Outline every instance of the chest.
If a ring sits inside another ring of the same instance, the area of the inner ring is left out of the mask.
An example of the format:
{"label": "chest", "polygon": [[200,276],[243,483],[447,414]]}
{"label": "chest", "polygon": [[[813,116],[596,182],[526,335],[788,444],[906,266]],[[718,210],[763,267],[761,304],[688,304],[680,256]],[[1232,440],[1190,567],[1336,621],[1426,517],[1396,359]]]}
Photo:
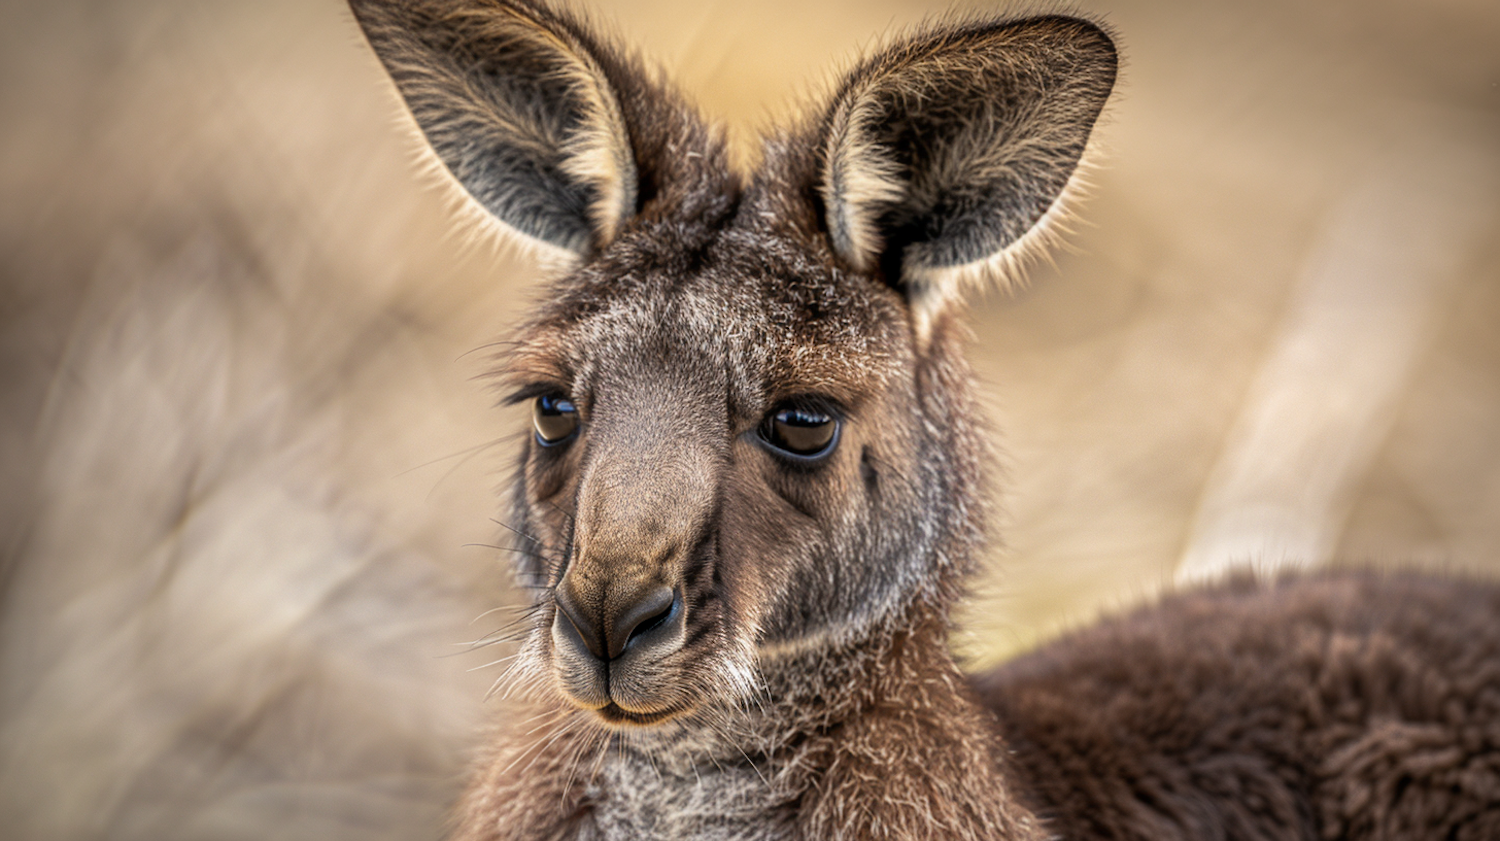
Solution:
{"label": "chest", "polygon": [[581,841],[623,841],[646,838],[666,840],[689,839],[708,841],[777,841],[795,838],[794,798],[778,794],[766,775],[747,765],[697,767],[684,775],[665,772],[644,757],[614,757],[590,786],[586,795],[591,804],[590,817],[578,836]]}

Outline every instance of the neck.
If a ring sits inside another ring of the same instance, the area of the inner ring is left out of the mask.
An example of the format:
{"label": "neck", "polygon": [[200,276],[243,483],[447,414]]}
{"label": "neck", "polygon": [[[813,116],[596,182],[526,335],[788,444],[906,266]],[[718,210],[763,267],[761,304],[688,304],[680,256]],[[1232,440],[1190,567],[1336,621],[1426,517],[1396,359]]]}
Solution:
{"label": "neck", "polygon": [[[858,633],[842,635],[827,633],[799,645],[783,645],[763,655],[759,665],[771,704],[755,713],[768,719],[768,726],[789,730],[789,723],[811,718],[819,729],[828,723],[863,714],[873,708],[895,704],[926,708],[933,699],[926,698],[921,686],[935,677],[962,678],[947,647],[949,626],[946,607],[916,600],[901,610],[861,628]],[[946,692],[948,681],[941,681]]]}
{"label": "neck", "polygon": [[900,612],[844,638],[827,637],[796,647],[783,646],[761,661],[764,695],[729,710],[702,710],[680,722],[611,737],[604,743],[564,723],[501,748],[469,792],[460,838],[573,837],[571,832],[599,838],[939,838],[1035,841],[1043,837],[1032,814],[1018,802],[1006,769],[1008,760],[992,714],[979,705],[947,649],[946,603],[916,600]]}
{"label": "neck", "polygon": [[676,751],[666,743],[620,754],[623,766],[648,762],[658,778],[647,783],[657,803],[672,800],[659,789],[676,785],[714,789],[721,803],[737,803],[732,811],[756,821],[776,814],[803,837],[871,837],[882,824],[901,826],[918,837],[1028,839],[1042,837],[1031,814],[1017,801],[1006,771],[1008,760],[992,715],[979,705],[946,646],[949,628],[947,605],[920,601],[844,640],[829,635],[801,646],[781,646],[760,661],[765,696],[715,720],[704,718],[684,728]]}

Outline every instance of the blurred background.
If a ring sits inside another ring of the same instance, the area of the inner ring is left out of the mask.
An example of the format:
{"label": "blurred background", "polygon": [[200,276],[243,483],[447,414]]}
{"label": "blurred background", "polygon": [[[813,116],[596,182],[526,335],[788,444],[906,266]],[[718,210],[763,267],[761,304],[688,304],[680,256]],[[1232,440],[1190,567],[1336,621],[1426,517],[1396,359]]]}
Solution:
{"label": "blurred background", "polygon": [[[0,5],[0,763],[0,837],[23,839],[438,838],[497,669],[461,645],[505,621],[482,612],[515,602],[491,520],[523,419],[491,407],[481,346],[501,336],[527,303],[536,267],[456,232],[444,189],[416,175],[413,139],[389,84],[338,1],[38,0]],[[1025,291],[975,302],[976,364],[1005,465],[992,573],[977,582],[956,647],[979,667],[1092,619],[1233,566],[1419,566],[1496,577],[1500,564],[1500,6],[1487,0],[1206,3],[1082,2],[1116,29],[1127,56],[1122,83],[1100,132],[1100,168],[1070,247],[1034,270]],[[882,35],[948,8],[912,0],[730,3],[716,0],[599,0],[597,16],[662,64],[705,109],[729,125],[741,161],[754,160],[756,130],[790,113]]]}

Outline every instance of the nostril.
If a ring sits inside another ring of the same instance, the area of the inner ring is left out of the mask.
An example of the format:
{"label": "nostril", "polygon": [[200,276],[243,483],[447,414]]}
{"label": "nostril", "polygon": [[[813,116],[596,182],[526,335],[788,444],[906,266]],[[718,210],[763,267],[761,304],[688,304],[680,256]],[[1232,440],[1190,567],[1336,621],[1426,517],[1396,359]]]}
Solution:
{"label": "nostril", "polygon": [[577,636],[582,643],[593,656],[600,659],[606,659],[600,644],[600,635],[595,624],[591,622],[575,602],[567,586],[559,586],[555,592],[555,600],[558,614]]}
{"label": "nostril", "polygon": [[627,648],[632,640],[659,627],[667,622],[674,612],[676,604],[675,598],[666,608],[654,616],[646,618],[632,630],[626,641]]}
{"label": "nostril", "polygon": [[674,592],[673,597],[661,611],[642,620],[631,632],[626,642],[628,648],[633,640],[670,622],[675,616],[680,604],[680,600]]}
{"label": "nostril", "polygon": [[633,643],[673,619],[680,605],[680,598],[672,587],[660,586],[651,590],[633,606],[621,614],[613,625],[609,639],[609,655],[611,659],[618,656]]}

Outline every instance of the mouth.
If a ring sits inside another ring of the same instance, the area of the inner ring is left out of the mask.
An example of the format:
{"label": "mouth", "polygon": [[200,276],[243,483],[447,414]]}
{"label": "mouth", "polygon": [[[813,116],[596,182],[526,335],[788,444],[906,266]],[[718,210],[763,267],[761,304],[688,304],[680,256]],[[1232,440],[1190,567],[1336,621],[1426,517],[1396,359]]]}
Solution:
{"label": "mouth", "polygon": [[671,718],[684,714],[689,710],[671,708],[659,711],[640,713],[627,710],[612,701],[605,706],[593,711],[609,724],[620,725],[649,726],[664,722]]}

